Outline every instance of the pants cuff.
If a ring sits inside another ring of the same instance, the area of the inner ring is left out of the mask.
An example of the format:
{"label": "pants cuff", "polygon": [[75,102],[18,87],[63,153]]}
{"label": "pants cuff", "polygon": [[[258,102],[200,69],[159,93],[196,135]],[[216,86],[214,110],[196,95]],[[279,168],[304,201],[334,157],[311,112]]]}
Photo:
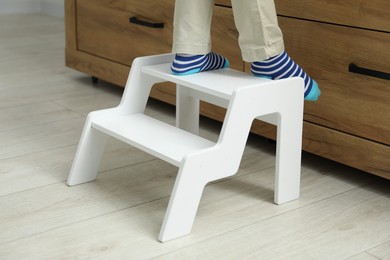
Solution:
{"label": "pants cuff", "polygon": [[252,50],[242,50],[242,57],[245,62],[252,62],[265,60],[271,57],[272,57],[276,56],[282,53],[285,49],[283,40],[273,44],[260,49]]}

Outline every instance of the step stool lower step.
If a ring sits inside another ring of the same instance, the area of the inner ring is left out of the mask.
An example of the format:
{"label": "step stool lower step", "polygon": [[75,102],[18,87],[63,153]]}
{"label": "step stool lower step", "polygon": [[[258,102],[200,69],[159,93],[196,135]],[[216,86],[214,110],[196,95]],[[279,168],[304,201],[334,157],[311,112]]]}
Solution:
{"label": "step stool lower step", "polygon": [[157,157],[179,167],[184,157],[190,153],[206,149],[215,145],[215,143],[201,137],[185,131],[176,127],[142,114],[135,114],[131,115],[125,115],[110,119],[101,120],[92,122],[92,128],[96,129],[108,135],[116,138]]}

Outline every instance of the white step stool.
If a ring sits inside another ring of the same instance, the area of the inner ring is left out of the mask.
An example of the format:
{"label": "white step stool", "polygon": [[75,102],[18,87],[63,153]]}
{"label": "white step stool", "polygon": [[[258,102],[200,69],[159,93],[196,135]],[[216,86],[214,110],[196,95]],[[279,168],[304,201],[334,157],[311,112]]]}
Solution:
{"label": "white step stool", "polygon": [[[277,125],[277,142],[275,192],[275,203],[279,204],[299,198],[304,86],[302,78],[293,78],[275,81],[260,78],[230,69],[223,69],[185,76],[173,76],[170,71],[170,64],[174,58],[174,54],[165,54],[138,58],[134,60],[121,102],[118,107],[92,112],[88,115],[67,183],[70,186],[95,180],[107,138],[112,136],[179,167],[179,170],[159,237],[162,242],[188,234],[191,230],[204,187],[208,182],[234,175],[238,170],[252,122],[256,118]],[[177,84],[177,128],[147,116],[144,112],[151,88],[155,83],[169,81]],[[218,141],[215,143],[198,136],[199,112],[199,99],[227,108],[227,112]]]}

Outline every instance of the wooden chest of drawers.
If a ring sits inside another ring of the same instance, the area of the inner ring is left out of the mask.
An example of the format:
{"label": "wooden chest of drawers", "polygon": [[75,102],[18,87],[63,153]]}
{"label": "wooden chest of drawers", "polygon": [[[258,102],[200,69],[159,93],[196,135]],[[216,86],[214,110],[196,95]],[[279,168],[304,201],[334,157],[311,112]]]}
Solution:
{"label": "wooden chest of drawers", "polygon": [[[305,127],[306,147],[320,155],[390,179],[390,83],[389,78],[385,79],[378,72],[390,73],[390,2],[386,0],[360,1],[324,1],[318,0],[288,1],[276,0],[280,24],[284,33],[286,48],[293,58],[317,80],[322,90],[322,96],[318,103],[305,103],[305,121],[309,123],[311,127]],[[357,67],[362,69],[363,74],[358,74],[350,71]],[[316,133],[312,128],[322,129]],[[369,76],[375,74],[380,77]]]}
{"label": "wooden chest of drawers", "polygon": [[[390,2],[386,0],[360,1],[327,1],[315,0],[289,1],[275,0],[280,22],[284,35],[287,52],[320,84],[322,92],[320,100],[314,103],[306,102],[305,107],[304,138],[303,144],[304,150],[363,170],[390,179],[390,80],[349,72],[349,68],[368,68],[362,72],[378,71],[386,73],[390,73]],[[66,64],[70,67],[121,86],[125,85],[130,65],[135,57],[171,51],[174,0],[139,1],[131,0],[76,0],[65,0],[66,16]],[[216,0],[212,30],[213,49],[229,58],[233,68],[246,71],[249,65],[242,62],[231,8],[229,0]],[[153,88],[152,97],[173,104],[175,103],[175,87],[168,84],[159,84]],[[225,111],[217,107],[204,103],[200,106],[203,115],[222,121]],[[272,138],[275,134],[274,127],[259,121],[254,121],[252,132]]]}

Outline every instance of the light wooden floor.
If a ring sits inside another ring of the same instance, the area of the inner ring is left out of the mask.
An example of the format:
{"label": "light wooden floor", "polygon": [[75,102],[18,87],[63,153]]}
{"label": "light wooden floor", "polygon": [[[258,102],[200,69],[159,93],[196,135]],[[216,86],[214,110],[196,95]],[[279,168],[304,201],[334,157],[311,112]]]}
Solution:
{"label": "light wooden floor", "polygon": [[[64,67],[64,29],[62,20],[38,15],[1,15],[0,20],[0,259],[260,259],[390,259],[390,182],[327,160],[305,153],[303,157],[301,199],[279,206],[273,204],[274,145],[259,137],[250,137],[239,173],[234,177],[210,184],[206,187],[192,232],[189,236],[162,244],[156,241],[176,174],[177,168],[114,140],[109,142],[97,181],[69,188],[65,183],[77,146],[86,115],[90,111],[118,105],[122,90],[103,82],[93,87],[88,76]],[[147,110],[149,114],[173,123],[173,108],[156,102],[150,102]],[[202,118],[202,135],[215,140],[221,125]]]}

